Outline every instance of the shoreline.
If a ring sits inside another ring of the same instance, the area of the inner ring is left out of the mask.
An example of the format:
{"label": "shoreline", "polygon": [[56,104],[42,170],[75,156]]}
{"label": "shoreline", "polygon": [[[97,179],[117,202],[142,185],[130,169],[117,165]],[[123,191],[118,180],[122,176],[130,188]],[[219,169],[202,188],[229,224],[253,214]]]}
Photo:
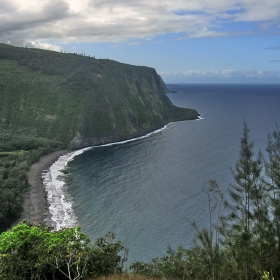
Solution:
{"label": "shoreline", "polygon": [[[16,225],[21,221],[25,219],[35,222],[44,222],[49,226],[53,226],[51,219],[51,215],[49,209],[49,205],[47,199],[47,193],[43,184],[43,173],[47,171],[60,157],[68,153],[73,152],[73,150],[59,150],[47,155],[41,157],[38,162],[32,165],[28,173],[28,182],[30,187],[28,192],[24,195],[23,210],[19,218],[11,225],[12,227]],[[146,134],[139,137],[133,138],[118,142],[114,142],[100,145],[82,148],[77,150],[81,150],[88,149],[94,147],[105,146],[109,146],[117,144],[122,144],[133,141],[138,140],[142,138],[148,137],[152,134],[157,133],[165,128],[170,122],[161,128]],[[199,117],[195,120],[203,119],[199,113]]]}
{"label": "shoreline", "polygon": [[[51,215],[49,210],[49,206],[47,199],[47,192],[45,189],[43,182],[43,176],[44,172],[48,170],[60,157],[68,153],[73,152],[73,150],[59,150],[47,155],[41,157],[38,162],[32,165],[28,173],[28,180],[29,188],[28,192],[24,195],[23,210],[21,213],[20,217],[11,224],[11,228],[15,226],[23,220],[27,219],[33,222],[41,222],[45,223],[49,226],[53,226],[51,219]],[[139,137],[126,140],[118,142],[103,144],[96,146],[87,147],[79,149],[77,151],[91,148],[92,147],[106,146],[125,143],[137,140],[146,137],[163,129],[167,126],[167,124],[160,129],[159,129]]]}
{"label": "shoreline", "polygon": [[23,210],[18,220],[11,225],[14,226],[24,219],[28,219],[34,222],[44,222],[50,225],[50,218],[49,207],[47,201],[47,195],[44,187],[43,182],[42,174],[61,156],[70,152],[70,150],[60,150],[47,155],[41,157],[38,162],[32,165],[29,171],[28,176],[28,182],[30,186],[29,190],[24,196]]}

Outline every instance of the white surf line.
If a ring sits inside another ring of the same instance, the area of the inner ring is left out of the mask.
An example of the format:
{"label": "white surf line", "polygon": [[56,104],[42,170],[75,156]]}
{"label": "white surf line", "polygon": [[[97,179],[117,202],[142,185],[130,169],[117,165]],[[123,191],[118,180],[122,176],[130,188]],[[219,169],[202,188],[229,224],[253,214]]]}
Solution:
{"label": "white surf line", "polygon": [[49,206],[49,210],[51,217],[52,225],[58,230],[63,227],[74,227],[78,225],[77,217],[74,212],[73,207],[74,200],[67,192],[67,187],[65,181],[62,179],[66,176],[64,172],[67,168],[68,163],[74,159],[77,156],[85,152],[94,148],[104,147],[116,145],[120,145],[139,140],[147,138],[164,130],[165,130],[170,123],[168,123],[163,127],[147,134],[142,136],[126,140],[99,145],[86,147],[76,151],[70,152],[64,155],[60,156],[58,160],[52,164],[48,170],[42,174],[43,179],[43,183],[47,194],[47,199]]}

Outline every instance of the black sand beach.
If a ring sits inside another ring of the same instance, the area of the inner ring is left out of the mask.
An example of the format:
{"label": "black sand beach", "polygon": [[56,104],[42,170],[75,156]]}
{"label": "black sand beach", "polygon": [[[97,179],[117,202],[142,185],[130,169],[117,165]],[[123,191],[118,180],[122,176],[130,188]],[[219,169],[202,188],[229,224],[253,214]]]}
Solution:
{"label": "black sand beach", "polygon": [[15,224],[24,219],[28,219],[35,222],[46,222],[49,215],[48,207],[46,198],[46,194],[43,186],[42,173],[46,170],[62,155],[70,151],[67,150],[61,150],[47,155],[40,158],[40,160],[31,167],[28,176],[28,182],[30,186],[30,191],[25,195],[24,199],[23,210],[19,220]]}

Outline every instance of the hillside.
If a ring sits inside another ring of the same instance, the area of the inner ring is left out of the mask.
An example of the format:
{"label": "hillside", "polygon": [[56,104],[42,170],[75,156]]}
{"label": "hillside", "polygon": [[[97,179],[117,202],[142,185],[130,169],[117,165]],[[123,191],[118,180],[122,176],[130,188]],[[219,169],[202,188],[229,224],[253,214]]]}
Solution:
{"label": "hillside", "polygon": [[146,67],[133,66],[109,60],[98,59],[76,54],[68,54],[36,49],[21,48],[0,44],[0,130],[15,131],[25,129],[31,136],[37,136],[62,142],[69,148],[73,149],[110,142],[117,141],[141,135],[160,127],[169,122],[197,118],[198,114],[195,110],[175,107],[170,101],[165,93],[164,85],[154,69]]}

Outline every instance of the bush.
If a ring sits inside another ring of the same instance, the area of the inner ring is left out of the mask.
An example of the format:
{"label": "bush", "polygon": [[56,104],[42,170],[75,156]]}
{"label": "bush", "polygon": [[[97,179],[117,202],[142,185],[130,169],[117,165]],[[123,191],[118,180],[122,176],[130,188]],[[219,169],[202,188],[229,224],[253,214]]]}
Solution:
{"label": "bush", "polygon": [[42,223],[32,223],[26,219],[9,231],[5,232],[0,235],[0,279],[5,280],[50,279],[73,279],[77,280],[91,276],[97,276],[108,275],[113,273],[122,272],[122,267],[123,263],[126,259],[127,250],[122,246],[120,242],[114,242],[114,234],[109,234],[103,238],[99,238],[93,245],[87,235],[83,234],[80,227],[72,228],[66,228],[56,231]]}

